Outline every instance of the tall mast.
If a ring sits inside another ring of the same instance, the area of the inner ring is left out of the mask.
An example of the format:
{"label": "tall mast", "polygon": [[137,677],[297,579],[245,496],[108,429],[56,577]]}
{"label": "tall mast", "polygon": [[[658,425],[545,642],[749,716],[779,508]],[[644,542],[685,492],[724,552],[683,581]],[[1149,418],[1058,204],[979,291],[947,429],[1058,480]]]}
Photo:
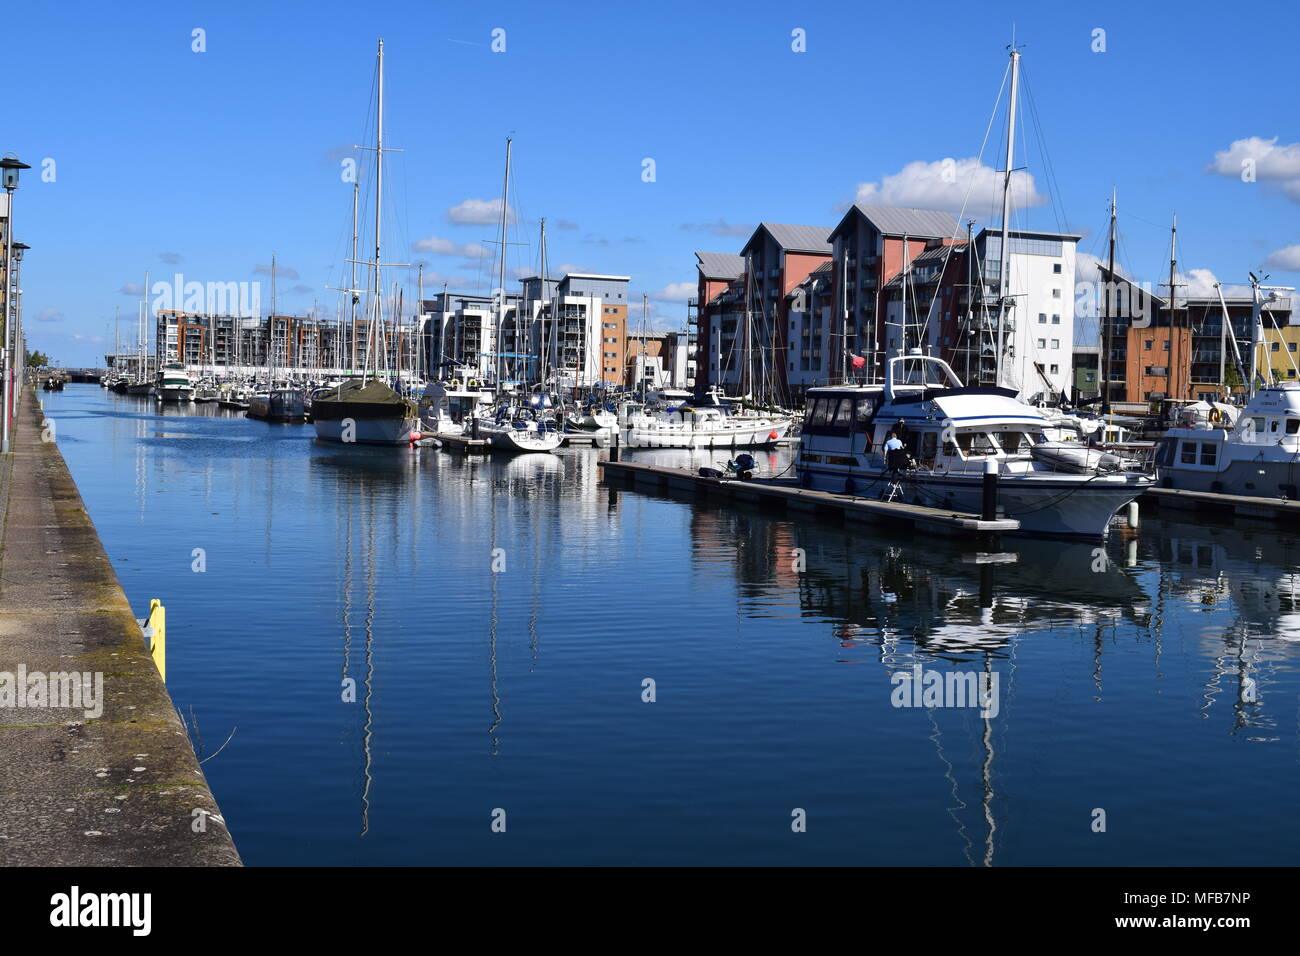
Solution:
{"label": "tall mast", "polygon": [[1101,374],[1100,392],[1103,413],[1107,411],[1109,406],[1109,356],[1111,325],[1113,321],[1112,296],[1115,285],[1115,265],[1117,214],[1116,192],[1113,186],[1109,225],[1109,244],[1108,267],[1104,314],[1102,320],[1102,330],[1101,343],[1102,349],[1100,370]]}
{"label": "tall mast", "polygon": [[843,316],[841,342],[841,370],[840,383],[846,383],[848,378],[848,334],[849,322],[848,299],[848,251],[846,246],[842,263],[842,279],[841,283]]}
{"label": "tall mast", "polygon": [[1183,389],[1179,388],[1176,376],[1179,366],[1180,340],[1177,334],[1178,326],[1176,308],[1176,217],[1174,213],[1171,226],[1171,251],[1170,255],[1169,302],[1171,350],[1168,380],[1169,384],[1170,398],[1181,398]]}
{"label": "tall mast", "polygon": [[418,266],[417,277],[417,304],[415,332],[415,346],[418,350],[414,356],[417,376],[421,381],[427,377],[425,371],[424,340],[422,322],[424,312],[423,303],[423,263]]}
{"label": "tall mast", "polygon": [[646,394],[645,381],[646,377],[645,371],[646,336],[647,322],[648,294],[643,293],[643,305],[641,323],[640,347],[639,351],[640,355],[638,374],[641,380],[641,400],[644,404]]}
{"label": "tall mast", "polygon": [[383,177],[383,43],[382,37],[378,43],[377,66],[376,168],[375,220],[374,229],[374,258],[372,291],[373,315],[368,335],[368,343],[366,368],[363,372],[363,383],[367,378],[371,355],[375,352],[381,314],[381,280],[380,276],[382,196]]}
{"label": "tall mast", "polygon": [[273,386],[274,356],[276,335],[274,326],[276,310],[276,255],[272,252],[271,263],[271,306],[268,324],[268,353],[267,357],[268,387]]}
{"label": "tall mast", "polygon": [[[973,274],[974,252],[972,235],[974,220],[967,220],[967,240],[965,256],[966,260],[966,320],[965,324],[966,332],[966,364],[964,381],[968,386],[972,380],[970,374],[972,353],[971,338],[974,331],[973,320]],[[975,340],[979,349],[980,337]]]}
{"label": "tall mast", "polygon": [[358,218],[359,182],[354,181],[352,212],[352,239],[351,274],[349,285],[350,306],[349,325],[350,350],[349,357],[349,371],[354,371],[356,363],[356,309],[358,302],[356,271],[358,251]]}
{"label": "tall mast", "polygon": [[1004,179],[1002,203],[1002,215],[997,342],[995,385],[1001,387],[1005,344],[1005,328],[1009,303],[1008,288],[1010,255],[1009,250],[1010,189],[1014,162],[1014,146],[1020,54],[1013,43],[1010,53],[1011,67],[1011,81],[1008,112]]}
{"label": "tall mast", "polygon": [[[546,249],[546,219],[542,217],[539,224],[539,261],[541,276],[541,298],[538,305],[539,327],[539,361],[538,374],[539,380],[545,387],[547,368],[547,359],[549,348],[546,331],[545,315],[548,267]],[[552,328],[554,325],[554,317],[552,317]],[[559,364],[557,356],[556,368]]]}
{"label": "tall mast", "polygon": [[501,390],[503,369],[502,355],[506,293],[505,287],[506,257],[508,234],[508,202],[512,140],[509,136],[506,141],[506,155],[500,227],[501,233],[499,272],[499,295],[496,338],[494,345],[495,360],[495,377],[498,396]]}

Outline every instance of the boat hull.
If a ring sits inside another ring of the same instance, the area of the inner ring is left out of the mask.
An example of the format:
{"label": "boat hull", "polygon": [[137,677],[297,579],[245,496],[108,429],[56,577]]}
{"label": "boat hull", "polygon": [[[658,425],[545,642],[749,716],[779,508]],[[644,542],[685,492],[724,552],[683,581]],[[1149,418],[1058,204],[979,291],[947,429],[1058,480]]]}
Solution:
{"label": "boat hull", "polygon": [[735,421],[719,427],[697,427],[668,424],[657,426],[653,423],[627,425],[619,430],[620,440],[625,446],[635,448],[670,448],[689,449],[762,447],[787,436],[791,423],[787,421],[759,420],[752,423]]}
{"label": "boat hull", "polygon": [[414,418],[350,418],[325,420],[314,418],[313,423],[317,438],[327,442],[390,445],[409,444],[420,431],[419,421]]}
{"label": "boat hull", "polygon": [[[1067,538],[1100,539],[1106,536],[1111,518],[1153,484],[1152,478],[1142,475],[1125,473],[1093,476],[1047,475],[1028,477],[1004,477],[998,484],[998,509],[1001,515],[1020,521],[1019,533]],[[935,475],[904,472],[899,475],[900,496],[893,500],[980,515],[983,501],[983,476]],[[891,485],[885,471],[848,470],[838,471],[800,467],[800,485],[816,490],[860,495],[873,498],[887,497]]]}
{"label": "boat hull", "polygon": [[512,453],[552,452],[561,445],[563,438],[559,432],[551,431],[537,431],[530,429],[519,429],[500,425],[495,422],[480,420],[478,430],[479,438],[488,440],[495,450]]}
{"label": "boat hull", "polygon": [[1284,497],[1294,500],[1300,497],[1297,492],[1300,487],[1300,460],[1284,461],[1261,461],[1231,461],[1220,471],[1181,469],[1176,466],[1162,466],[1158,472],[1160,486],[1174,489],[1254,497]]}

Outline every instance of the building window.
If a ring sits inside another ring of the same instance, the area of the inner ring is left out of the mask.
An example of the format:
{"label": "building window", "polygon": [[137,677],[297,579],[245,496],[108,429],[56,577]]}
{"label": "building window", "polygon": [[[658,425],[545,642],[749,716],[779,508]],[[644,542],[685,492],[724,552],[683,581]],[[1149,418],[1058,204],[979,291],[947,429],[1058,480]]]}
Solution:
{"label": "building window", "polygon": [[1170,350],[1170,342],[1167,340],[1163,342],[1163,350],[1168,351]]}
{"label": "building window", "polygon": [[1059,339],[1051,339],[1051,349],[1059,349],[1060,345]]}
{"label": "building window", "polygon": [[1051,374],[1059,374],[1059,364],[1051,364],[1049,368]]}
{"label": "building window", "polygon": [[1046,324],[1047,318],[1046,313],[1039,313],[1038,318],[1038,322],[1041,324]]}
{"label": "building window", "polygon": [[1053,263],[1053,270],[1054,274],[1062,274],[1062,263]]}
{"label": "building window", "polygon": [[1149,351],[1152,349],[1153,344],[1151,340],[1147,340],[1143,342],[1144,350]]}
{"label": "building window", "polygon": [[1052,288],[1052,298],[1060,298],[1060,294],[1061,290],[1058,288]]}
{"label": "building window", "polygon": [[1052,325],[1060,325],[1060,315],[1055,313],[1052,317]]}
{"label": "building window", "polygon": [[1041,338],[1036,340],[1038,349],[1044,349],[1046,346],[1046,340]]}
{"label": "building window", "polygon": [[1270,343],[1271,347],[1270,349],[1272,352],[1276,352],[1280,351],[1280,345],[1277,341]]}

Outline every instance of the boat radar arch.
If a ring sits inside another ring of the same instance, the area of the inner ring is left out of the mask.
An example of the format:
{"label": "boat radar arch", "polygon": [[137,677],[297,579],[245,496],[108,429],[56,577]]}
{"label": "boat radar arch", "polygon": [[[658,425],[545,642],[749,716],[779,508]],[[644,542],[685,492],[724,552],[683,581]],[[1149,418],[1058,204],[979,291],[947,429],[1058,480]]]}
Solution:
{"label": "boat radar arch", "polygon": [[[924,387],[931,385],[942,388],[949,387],[960,388],[964,385],[953,369],[943,360],[935,356],[923,355],[913,348],[912,354],[896,356],[888,360],[884,393],[886,400],[892,401],[895,395],[896,386],[909,385]],[[937,373],[932,383],[929,373],[932,368]],[[908,381],[909,370],[917,381]]]}

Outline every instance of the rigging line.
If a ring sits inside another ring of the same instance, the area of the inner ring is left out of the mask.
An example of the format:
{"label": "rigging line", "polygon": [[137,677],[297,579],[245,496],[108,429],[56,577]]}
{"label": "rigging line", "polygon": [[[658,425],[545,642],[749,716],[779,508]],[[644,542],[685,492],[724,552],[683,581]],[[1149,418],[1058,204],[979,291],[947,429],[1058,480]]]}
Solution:
{"label": "rigging line", "polygon": [[[1008,61],[994,102],[976,160],[977,166],[982,167],[982,159],[998,112],[998,108],[1010,74],[1011,65]],[[970,175],[956,223],[956,228],[950,239],[960,239],[961,224],[966,217],[966,212],[976,176]],[[937,294],[932,300],[928,309],[926,319],[919,332],[922,341],[928,333],[928,327],[938,298]],[[939,273],[940,277],[946,272],[953,245],[947,245]],[[906,273],[903,281],[906,282]],[[906,323],[906,314],[903,321]]]}
{"label": "rigging line", "polygon": [[1065,215],[1064,209],[1060,201],[1060,188],[1046,143],[1046,137],[1031,86],[1028,73],[1021,67],[1029,113],[1040,155],[1042,159],[1049,190],[1052,200],[1053,210],[1057,220],[1058,230],[1064,232],[1068,231],[1068,220]]}

